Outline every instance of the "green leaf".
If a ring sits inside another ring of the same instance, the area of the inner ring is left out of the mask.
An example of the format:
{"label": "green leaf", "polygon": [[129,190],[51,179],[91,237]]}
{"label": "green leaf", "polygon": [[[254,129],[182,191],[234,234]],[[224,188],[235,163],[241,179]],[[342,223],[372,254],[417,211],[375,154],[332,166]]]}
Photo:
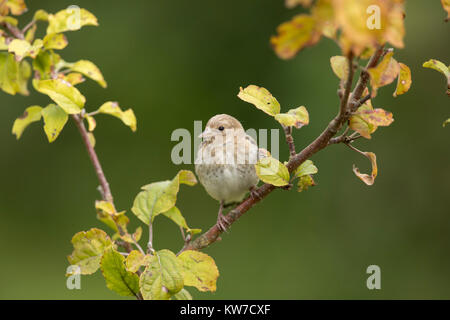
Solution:
{"label": "green leaf", "polygon": [[184,286],[193,286],[202,291],[216,291],[216,282],[219,275],[219,272],[213,258],[206,254],[198,251],[190,250],[185,250],[177,258],[180,262],[182,266],[184,281]]}
{"label": "green leaf", "polygon": [[238,96],[241,100],[245,101],[254,105],[259,109],[268,114],[274,116],[280,112],[280,105],[276,98],[272,96],[272,94],[266,89],[262,87],[259,87],[255,85],[249,85],[244,90],[241,86]]}
{"label": "green leaf", "polygon": [[84,106],[86,100],[84,96],[73,86],[70,83],[60,79],[56,79],[54,80],[39,80],[35,82],[35,86],[36,90],[47,95],[57,104],[68,114],[78,114]]}
{"label": "green leaf", "polygon": [[57,50],[63,49],[69,44],[65,35],[60,33],[52,33],[46,35],[43,40],[43,45],[45,49],[59,49]]}
{"label": "green leaf", "polygon": [[80,267],[81,274],[91,274],[97,271],[100,265],[101,256],[105,250],[114,246],[109,236],[102,230],[95,228],[93,228],[86,232],[84,231],[79,232],[73,236],[72,241],[74,249],[73,253],[68,258],[69,263],[72,265],[76,265]]}
{"label": "green leaf", "polygon": [[122,111],[120,107],[117,102],[113,102],[109,101],[109,102],[104,103],[98,110],[99,113],[108,114],[118,118],[121,119],[124,124],[130,127],[133,132],[136,131],[136,118],[132,109],[127,109],[126,111]]}
{"label": "green leaf", "polygon": [[172,220],[174,222],[179,226],[187,230],[187,232],[191,233],[192,234],[196,234],[201,232],[201,229],[193,229],[189,228],[187,224],[185,219],[178,208],[175,206],[170,209],[169,210],[162,213],[161,214]]}
{"label": "green leaf", "polygon": [[13,125],[12,132],[14,134],[15,134],[18,140],[21,136],[23,132],[27,127],[27,126],[33,122],[38,122],[41,118],[41,113],[42,107],[38,106],[30,106],[24,111],[23,115],[15,120]]}
{"label": "green leaf", "polygon": [[339,79],[344,80],[346,80],[348,76],[349,72],[349,67],[347,58],[343,56],[334,56],[330,58],[330,63],[333,71]]}
{"label": "green leaf", "polygon": [[275,118],[278,122],[287,127],[294,126],[299,129],[300,128],[305,125],[309,124],[309,115],[307,109],[303,106],[297,107],[299,108],[289,110],[287,113],[280,113],[276,115],[275,114]]}
{"label": "green leaf", "polygon": [[68,119],[67,113],[61,108],[57,105],[53,104],[49,104],[46,108],[42,109],[42,114],[44,122],[44,130],[50,143],[54,141],[58,136],[64,127]]}
{"label": "green leaf", "polygon": [[183,278],[181,265],[175,254],[168,250],[163,249],[157,252],[148,259],[148,264],[143,273],[141,274],[139,282],[143,298],[147,300],[166,300],[183,289]]}
{"label": "green leaf", "polygon": [[450,97],[450,67],[447,67],[445,64],[438,60],[434,59],[430,59],[430,60],[424,63],[422,67],[430,68],[440,72],[446,77],[447,81],[447,95],[449,95]]}
{"label": "green leaf", "polygon": [[256,172],[258,176],[263,182],[271,184],[275,186],[284,186],[289,184],[289,180],[290,176],[287,167],[276,159],[271,157],[267,157],[260,160],[255,164]]}
{"label": "green leaf", "polygon": [[41,51],[33,61],[33,68],[40,73],[40,79],[43,80],[49,78],[52,68],[56,68],[60,66],[63,62],[60,56],[52,50],[48,50],[46,51]]}
{"label": "green leaf", "polygon": [[184,287],[183,289],[174,295],[173,296],[174,299],[179,300],[193,300],[192,296]]}
{"label": "green leaf", "polygon": [[314,165],[313,161],[309,160],[306,160],[295,170],[294,175],[298,178],[307,175],[315,174],[318,172],[318,168]]}
{"label": "green leaf", "polygon": [[85,60],[80,60],[76,62],[72,64],[72,63],[67,64],[69,68],[73,71],[81,73],[87,77],[99,83],[103,88],[107,88],[107,84],[101,72],[97,66],[93,63],[91,61]]}
{"label": "green leaf", "polygon": [[110,248],[105,251],[101,260],[101,270],[106,282],[107,287],[111,290],[123,296],[137,296],[139,293],[139,277],[135,274],[126,270],[124,263],[125,258],[118,252],[113,249],[114,248]]}
{"label": "green leaf", "polygon": [[70,7],[60,11],[55,14],[48,14],[47,18],[48,18],[49,25],[47,29],[47,34],[54,33],[59,33],[67,31],[73,31],[78,30],[82,27],[88,25],[98,26],[97,18],[91,13],[85,9],[81,8],[81,9],[74,7]]}
{"label": "green leaf", "polygon": [[28,80],[31,75],[31,69],[29,63],[26,61],[17,62],[14,58],[14,55],[6,52],[0,52],[0,88],[7,93],[13,95],[17,93],[24,95],[28,95],[29,93],[27,88],[27,84]]}
{"label": "green leaf", "polygon": [[295,170],[294,175],[295,177],[299,178],[298,185],[298,192],[305,190],[309,187],[315,185],[315,183],[312,177],[312,175],[317,173],[318,171],[317,167],[314,164],[311,160],[306,160]]}
{"label": "green leaf", "polygon": [[180,183],[183,183],[191,186],[193,182],[191,174],[189,174],[187,170],[181,170],[173,179],[149,184],[142,187],[143,190],[136,197],[133,204],[132,211],[140,220],[147,224],[155,218],[159,214],[167,211],[175,206],[178,191]]}
{"label": "green leaf", "polygon": [[448,78],[450,77],[450,69],[442,62],[438,60],[434,59],[431,59],[423,63],[423,67],[433,69],[443,74]]}

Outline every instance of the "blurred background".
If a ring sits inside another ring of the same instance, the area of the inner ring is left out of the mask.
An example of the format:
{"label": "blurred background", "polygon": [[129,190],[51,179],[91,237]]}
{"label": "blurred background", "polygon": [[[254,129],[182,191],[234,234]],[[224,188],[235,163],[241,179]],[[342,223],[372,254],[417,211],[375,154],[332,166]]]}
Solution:
{"label": "blurred background", "polygon": [[[379,174],[373,187],[365,186],[352,172],[352,163],[369,173],[369,161],[342,145],[332,146],[311,158],[318,167],[317,186],[303,193],[276,191],[241,218],[219,242],[204,250],[216,260],[220,273],[217,292],[211,294],[190,290],[195,299],[450,299],[450,128],[442,128],[442,122],[450,116],[449,100],[445,93],[445,79],[440,73],[421,67],[424,61],[435,58],[450,64],[449,25],[444,23],[445,13],[437,1],[407,1],[405,50],[396,50],[396,58],[412,69],[413,84],[409,93],[394,99],[395,83],[380,90],[373,104],[393,112],[395,121],[390,127],[378,129],[371,141],[358,140],[356,146],[365,151],[375,152],[378,158]],[[278,25],[304,9],[286,9],[282,0],[178,1],[91,1],[42,0],[27,1],[30,11],[21,17],[22,25],[30,20],[36,9],[56,12],[74,3],[98,16],[100,27],[85,27],[80,31],[67,33],[69,45],[61,54],[66,61],[89,59],[98,64],[108,83],[106,91],[89,79],[78,87],[87,99],[87,110],[93,110],[108,100],[119,101],[122,107],[135,109],[139,128],[135,134],[114,117],[97,116],[96,148],[112,189],[117,207],[130,213],[132,231],[140,224],[130,211],[134,198],[143,184],[172,178],[180,168],[194,170],[193,165],[173,165],[170,156],[174,143],[169,140],[175,128],[193,129],[193,120],[206,121],[216,113],[227,113],[240,119],[245,128],[279,128],[274,120],[236,97],[240,86],[254,84],[267,87],[280,102],[283,111],[305,104],[310,114],[310,125],[294,133],[298,151],[314,139],[337,112],[338,100],[336,93],[338,82],[329,65],[329,57],[341,53],[331,40],[324,39],[315,47],[303,51],[291,62],[277,59],[268,41]],[[40,124],[31,124],[18,142],[11,132],[13,122],[30,104],[47,105],[50,99],[31,90],[30,97],[11,96],[1,92],[2,116],[0,120],[0,203],[1,233],[0,299],[121,299],[107,288],[99,271],[94,276],[81,276],[81,290],[67,290],[66,283],[67,255],[72,252],[71,238],[76,232],[96,227],[108,229],[95,218],[94,201],[99,198],[96,176],[75,126],[70,120],[57,140],[49,145]],[[218,203],[207,195],[201,185],[191,188],[182,185],[177,204],[191,227],[207,229],[215,222]],[[178,227],[162,216],[155,221],[155,247],[177,251],[182,245]],[[381,290],[368,290],[366,268],[373,263],[381,267]],[[281,157],[286,160],[289,152],[282,142]]]}

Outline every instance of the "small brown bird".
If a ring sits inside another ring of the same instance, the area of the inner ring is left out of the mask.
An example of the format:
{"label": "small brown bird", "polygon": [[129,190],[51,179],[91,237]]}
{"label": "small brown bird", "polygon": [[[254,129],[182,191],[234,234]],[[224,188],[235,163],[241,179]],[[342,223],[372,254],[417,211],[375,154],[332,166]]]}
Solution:
{"label": "small brown bird", "polygon": [[211,118],[208,122],[204,131],[199,137],[202,137],[202,142],[198,150],[195,165],[195,170],[201,183],[204,187],[209,195],[220,202],[220,206],[217,221],[217,225],[221,230],[225,231],[229,223],[223,213],[223,209],[225,204],[241,201],[249,190],[253,196],[257,196],[255,187],[259,180],[254,166],[260,157],[265,156],[268,152],[263,149],[259,150],[257,145],[253,138],[246,134],[243,127],[239,121],[233,117],[225,114],[220,114]]}

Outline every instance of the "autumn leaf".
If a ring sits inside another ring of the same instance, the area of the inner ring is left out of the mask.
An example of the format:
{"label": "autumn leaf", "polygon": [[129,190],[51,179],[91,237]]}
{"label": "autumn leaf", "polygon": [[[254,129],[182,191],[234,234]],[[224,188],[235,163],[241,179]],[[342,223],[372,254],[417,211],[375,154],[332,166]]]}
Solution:
{"label": "autumn leaf", "polygon": [[320,40],[321,34],[317,27],[317,20],[312,16],[304,14],[299,14],[289,21],[281,24],[277,29],[277,35],[271,37],[270,41],[277,55],[282,59],[291,59],[301,50],[306,47],[314,45]]}
{"label": "autumn leaf", "polygon": [[409,90],[412,82],[411,77],[411,72],[410,68],[406,65],[402,63],[399,63],[400,70],[399,74],[398,79],[396,90],[392,96],[396,97],[405,93]]}
{"label": "autumn leaf", "polygon": [[370,186],[373,185],[374,182],[378,172],[376,159],[376,155],[374,153],[370,152],[362,152],[362,154],[368,158],[371,162],[372,167],[372,171],[370,175],[366,174],[360,173],[359,169],[354,165],[353,166],[353,171],[357,177],[361,179],[364,183]]}
{"label": "autumn leaf", "polygon": [[400,71],[400,67],[397,61],[392,57],[394,53],[391,51],[385,55],[380,63],[376,67],[370,68],[367,70],[370,76],[372,88],[373,88],[372,93],[372,97],[376,96],[377,90],[378,88],[389,84],[393,82],[398,75]]}

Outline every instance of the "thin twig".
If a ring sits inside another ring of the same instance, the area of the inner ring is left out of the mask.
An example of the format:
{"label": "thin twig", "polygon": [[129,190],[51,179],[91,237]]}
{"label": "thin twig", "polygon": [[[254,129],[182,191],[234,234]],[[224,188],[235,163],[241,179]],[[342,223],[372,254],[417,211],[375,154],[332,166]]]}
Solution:
{"label": "thin twig", "polygon": [[292,127],[282,125],[283,129],[284,129],[286,141],[288,145],[290,153],[290,158],[295,156],[296,155],[295,146],[294,140],[292,136]]}
{"label": "thin twig", "polygon": [[[110,189],[109,184],[106,178],[99,160],[94,148],[89,138],[89,134],[84,124],[82,116],[77,114],[73,114],[72,117],[79,131],[88,153],[90,159],[93,165],[99,181],[102,190],[103,200],[110,202],[113,206],[115,210],[112,194]],[[131,252],[132,250],[131,244],[125,241],[122,246],[125,248],[127,252]],[[116,224],[118,231],[121,236],[125,235],[126,233],[120,225]]]}

